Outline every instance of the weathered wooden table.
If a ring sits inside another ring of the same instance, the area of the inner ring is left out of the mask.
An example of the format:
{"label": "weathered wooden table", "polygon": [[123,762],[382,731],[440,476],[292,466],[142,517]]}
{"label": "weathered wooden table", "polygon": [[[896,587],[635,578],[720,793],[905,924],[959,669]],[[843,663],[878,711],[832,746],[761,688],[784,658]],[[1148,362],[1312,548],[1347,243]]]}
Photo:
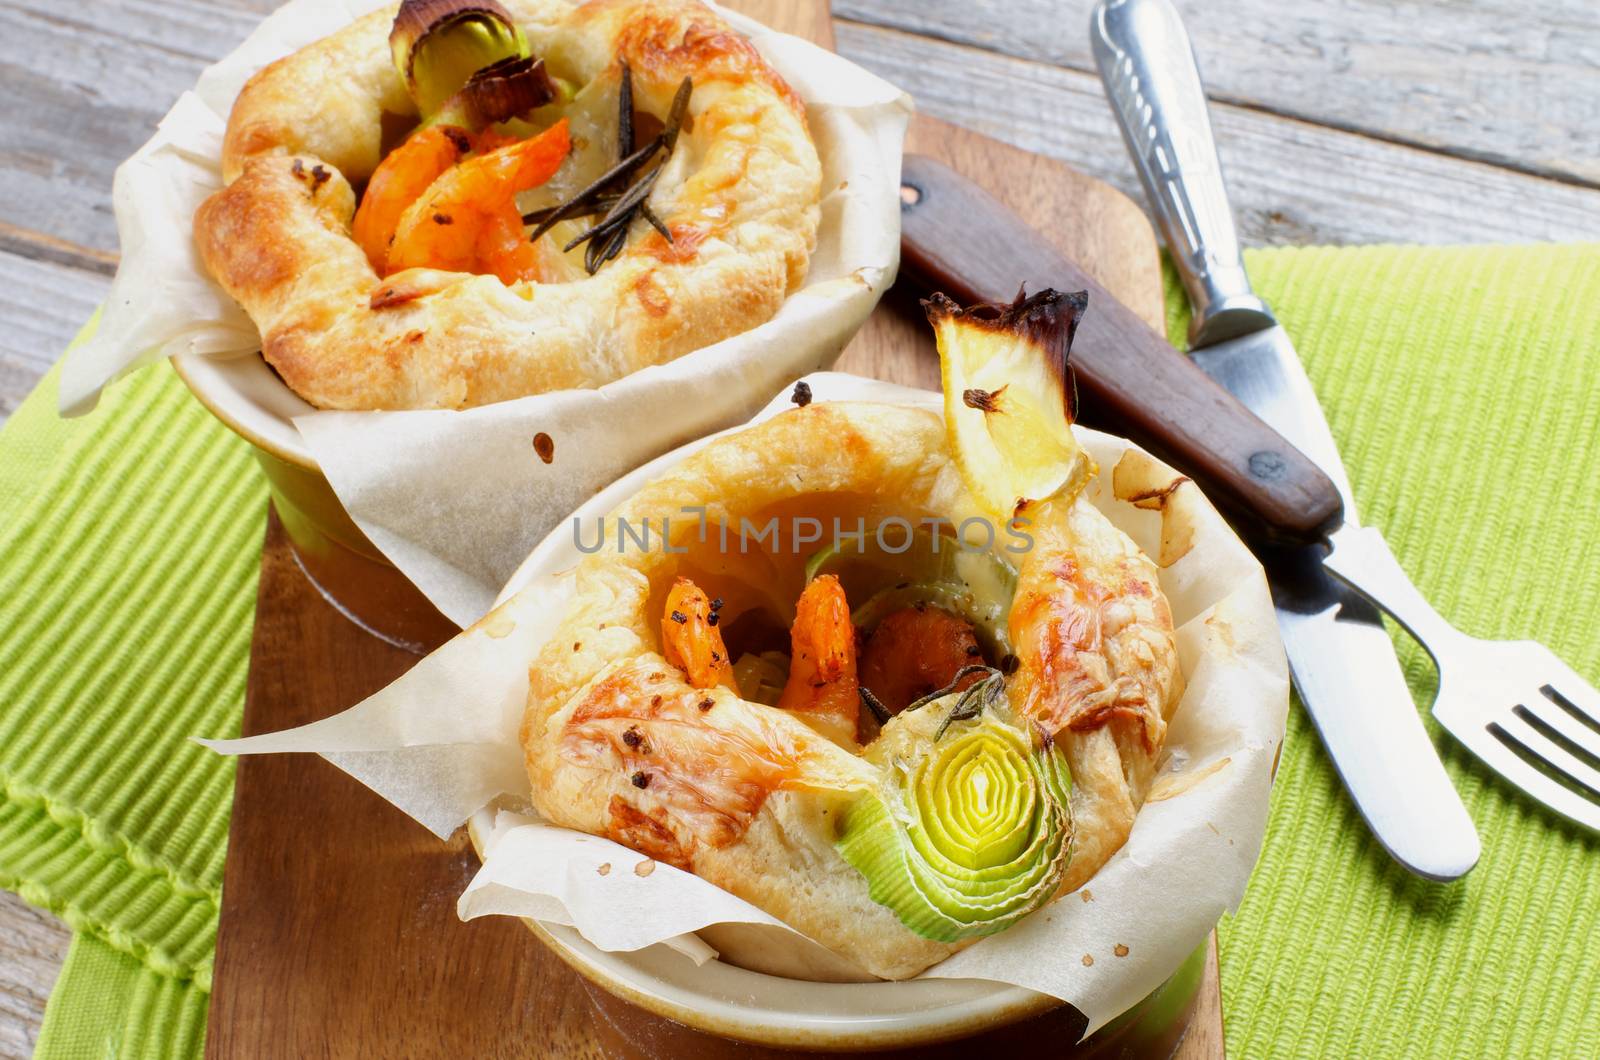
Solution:
{"label": "weathered wooden table", "polygon": [[[1420,242],[1438,243],[1600,239],[1600,10],[1589,0],[1422,0],[1399,6],[1380,0],[1234,0],[1226,5],[1180,0],[1214,101],[1213,118],[1244,239],[1249,244]],[[103,296],[115,267],[117,238],[109,199],[113,169],[147,138],[160,116],[206,64],[229,50],[277,0],[0,0],[0,182],[0,419],[14,409]],[[834,0],[839,51],[912,92],[924,110],[1075,165],[1138,196],[1135,180],[1092,70],[1086,34],[1089,0]],[[0,1056],[27,1055],[68,937],[62,925],[0,891]]]}

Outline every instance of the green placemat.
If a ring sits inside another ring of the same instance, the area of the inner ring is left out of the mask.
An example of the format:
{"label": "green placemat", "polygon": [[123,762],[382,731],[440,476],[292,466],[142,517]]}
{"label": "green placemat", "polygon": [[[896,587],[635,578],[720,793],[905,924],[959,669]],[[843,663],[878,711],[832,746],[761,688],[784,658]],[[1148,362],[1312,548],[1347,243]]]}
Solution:
{"label": "green placemat", "polygon": [[[47,379],[0,435],[0,883],[65,916],[79,932],[47,1015],[40,1056],[186,1056],[201,1048],[232,768],[186,743],[188,734],[234,731],[242,698],[264,490],[243,446],[190,401],[169,369],[158,366],[116,387],[92,418],[63,425],[53,417],[54,383]],[[1296,339],[1350,466],[1365,521],[1382,527],[1408,570],[1447,616],[1477,635],[1542,638],[1587,676],[1600,679],[1600,498],[1600,346],[1600,247],[1278,249],[1248,254],[1252,276]],[[1444,887],[1415,880],[1391,864],[1350,807],[1302,712],[1292,710],[1265,850],[1242,909],[1221,928],[1224,1010],[1232,1055],[1600,1055],[1600,841],[1554,819],[1491,777],[1429,723],[1484,839],[1483,862],[1462,882]],[[1418,649],[1399,641],[1417,694],[1431,692],[1432,674]]]}
{"label": "green placemat", "polygon": [[243,698],[267,489],[247,447],[194,402],[168,366],[161,364],[113,388],[93,415],[70,422],[57,418],[53,371],[0,430],[0,883],[68,921],[77,935],[49,1006],[39,1056],[168,1057],[198,1052],[203,1037],[233,777],[233,764],[188,742],[190,734],[236,732]]}

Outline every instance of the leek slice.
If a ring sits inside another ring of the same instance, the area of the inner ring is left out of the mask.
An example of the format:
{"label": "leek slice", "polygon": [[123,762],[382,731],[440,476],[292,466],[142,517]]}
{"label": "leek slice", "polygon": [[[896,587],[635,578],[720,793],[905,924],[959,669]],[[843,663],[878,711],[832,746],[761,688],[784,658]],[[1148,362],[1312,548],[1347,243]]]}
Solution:
{"label": "leek slice", "polygon": [[929,603],[969,620],[992,659],[999,659],[1010,653],[1008,617],[1016,586],[1017,568],[993,550],[964,547],[953,537],[918,531],[912,534],[907,548],[897,553],[884,550],[873,533],[860,540],[845,537],[809,558],[806,568],[807,583],[823,573],[838,576],[849,599],[862,601],[852,612],[852,622],[869,635],[890,612],[919,603]]}
{"label": "leek slice", "polygon": [[1070,773],[1060,750],[1040,744],[1012,719],[1004,704],[1003,678],[997,674],[969,689],[891,719],[867,756],[886,765],[887,783],[878,791],[861,796],[846,810],[836,846],[843,858],[865,877],[872,899],[890,909],[909,930],[933,940],[949,942],[996,933],[1048,902],[1057,890],[1071,856]]}
{"label": "leek slice", "polygon": [[526,58],[531,54],[528,41],[498,0],[404,0],[396,15],[389,40],[393,60],[425,121],[430,118],[449,100],[466,85],[475,73],[504,60]]}
{"label": "leek slice", "polygon": [[547,104],[558,96],[560,88],[546,71],[543,60],[512,56],[474,72],[460,89],[447,98],[423,125],[451,125],[478,132],[489,126],[519,118]]}
{"label": "leek slice", "polygon": [[773,707],[778,704],[787,681],[789,662],[788,657],[779,652],[768,651],[760,653],[744,653],[734,664],[733,670],[736,683],[743,699]]}

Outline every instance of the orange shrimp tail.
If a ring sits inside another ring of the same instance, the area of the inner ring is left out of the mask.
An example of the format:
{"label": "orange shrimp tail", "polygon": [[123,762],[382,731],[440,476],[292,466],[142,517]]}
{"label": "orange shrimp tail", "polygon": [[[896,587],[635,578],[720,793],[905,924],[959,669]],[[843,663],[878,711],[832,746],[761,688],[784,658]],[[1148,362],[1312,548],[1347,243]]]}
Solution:
{"label": "orange shrimp tail", "polygon": [[404,212],[443,174],[457,164],[472,144],[464,130],[448,126],[432,126],[419,129],[385,157],[370,178],[352,223],[352,235],[380,276],[386,274],[390,248]]}
{"label": "orange shrimp tail", "polygon": [[792,653],[789,676],[777,707],[804,713],[815,728],[839,742],[855,742],[860,708],[857,672],[855,633],[845,593],[836,576],[824,574],[808,584],[796,605],[796,618],[791,629]]}
{"label": "orange shrimp tail", "polygon": [[706,689],[720,684],[739,694],[728,653],[713,615],[712,601],[690,579],[679,577],[669,591],[662,620],[662,637],[664,654],[668,662],[682,670],[694,688]]}
{"label": "orange shrimp tail", "polygon": [[508,284],[538,277],[538,255],[525,238],[514,195],[546,182],[570,153],[571,143],[566,118],[538,135],[475,155],[445,171],[403,212],[388,250],[387,267],[389,273],[409,268],[427,268],[495,275]]}

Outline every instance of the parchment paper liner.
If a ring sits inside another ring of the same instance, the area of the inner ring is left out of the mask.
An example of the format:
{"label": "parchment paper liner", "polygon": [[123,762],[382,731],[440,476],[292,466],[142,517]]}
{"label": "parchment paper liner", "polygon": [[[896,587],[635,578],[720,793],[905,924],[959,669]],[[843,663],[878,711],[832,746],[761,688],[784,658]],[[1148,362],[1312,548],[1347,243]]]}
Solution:
{"label": "parchment paper liner", "polygon": [[[1167,735],[1167,760],[1125,846],[1080,890],[928,970],[926,976],[988,980],[1027,987],[1069,1001],[1089,1018],[1089,1033],[1151,992],[1240,900],[1263,838],[1270,785],[1287,712],[1288,674],[1262,569],[1193,484],[1125,440],[1079,428],[1079,438],[1101,467],[1088,498],[1161,564],[1160,581],[1172,607],[1187,688]],[[527,663],[560,619],[578,555],[567,520],[538,545],[509,584],[502,604],[389,687],[340,715],[294,730],[239,740],[202,742],[223,753],[318,751],[442,837],[501,795],[525,800],[528,784],[516,735],[527,691]],[[482,869],[459,900],[463,918],[503,913],[574,926],[601,950],[633,950],[664,941],[699,961],[713,952],[690,932],[715,923],[781,926],[764,912],[688,873],[655,863],[641,876],[642,856],[607,840],[501,812]],[[816,400],[873,400],[939,408],[939,395],[846,375],[823,373],[808,377]],[[590,525],[651,479],[712,439],[702,439],[641,467],[597,495],[573,515]],[[787,388],[756,418],[758,422],[789,407]]]}
{"label": "parchment paper liner", "polygon": [[[117,171],[113,193],[122,257],[96,336],[71,352],[63,369],[59,399],[66,414],[87,410],[111,379],[168,355],[233,358],[223,371],[203,373],[206,384],[273,396],[247,404],[260,412],[251,425],[277,449],[321,469],[362,532],[450,618],[463,627],[483,615],[508,577],[557,520],[611,481],[657,453],[749,416],[783,382],[832,363],[892,281],[898,261],[900,155],[911,102],[903,92],[828,51],[720,8],[719,13],[748,36],[807,103],[807,119],[822,162],[822,219],[806,282],[768,324],[596,389],[561,391],[464,411],[357,413],[316,411],[281,384],[257,356],[260,336],[240,307],[208,277],[193,246],[192,217],[202,201],[222,186],[219,163],[226,118],[244,81],[269,62],[329,34],[379,5],[371,0],[293,0],[266,18],[238,49],[208,69],[164,118],[156,135]],[[554,461],[545,465],[531,444],[540,432],[554,439]]]}

